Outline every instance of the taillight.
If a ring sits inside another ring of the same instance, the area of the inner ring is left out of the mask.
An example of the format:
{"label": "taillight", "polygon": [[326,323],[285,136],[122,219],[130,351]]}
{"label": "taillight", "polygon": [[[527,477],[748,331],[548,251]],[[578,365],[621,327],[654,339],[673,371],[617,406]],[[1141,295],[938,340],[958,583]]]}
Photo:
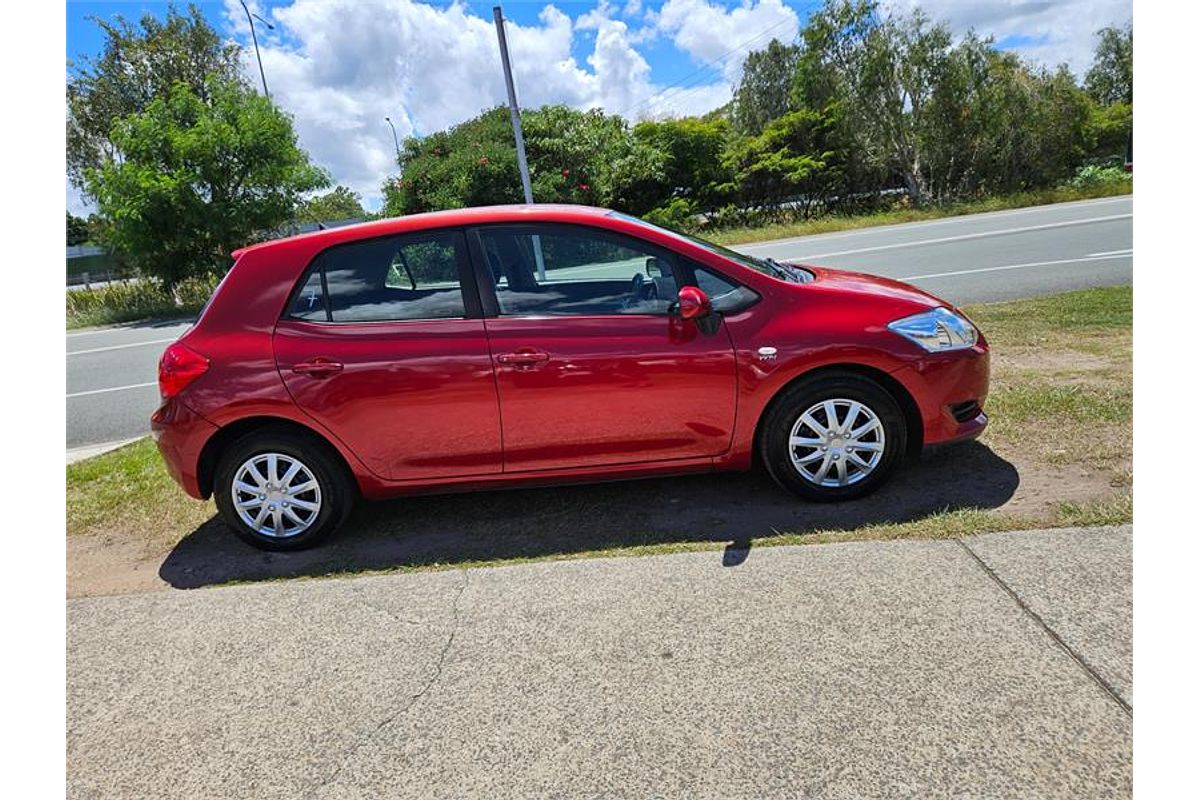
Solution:
{"label": "taillight", "polygon": [[158,382],[161,396],[165,400],[175,396],[209,369],[210,363],[209,359],[178,342],[169,346],[162,355],[159,365]]}

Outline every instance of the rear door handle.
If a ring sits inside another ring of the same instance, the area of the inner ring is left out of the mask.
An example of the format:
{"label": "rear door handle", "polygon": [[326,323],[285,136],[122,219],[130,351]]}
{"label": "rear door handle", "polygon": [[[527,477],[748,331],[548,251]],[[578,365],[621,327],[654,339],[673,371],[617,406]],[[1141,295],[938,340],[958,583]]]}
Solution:
{"label": "rear door handle", "polygon": [[496,356],[496,361],[501,364],[518,366],[519,367],[531,367],[549,360],[549,353],[529,348],[531,349],[522,349],[515,352],[501,354]]}
{"label": "rear door handle", "polygon": [[343,364],[329,359],[318,357],[309,361],[297,363],[291,368],[293,373],[317,377],[328,377],[343,371]]}

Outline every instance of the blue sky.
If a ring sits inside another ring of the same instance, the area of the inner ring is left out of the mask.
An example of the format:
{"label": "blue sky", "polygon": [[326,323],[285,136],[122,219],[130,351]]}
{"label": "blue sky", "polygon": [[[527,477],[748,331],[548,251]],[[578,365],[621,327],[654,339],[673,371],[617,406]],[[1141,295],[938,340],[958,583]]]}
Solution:
{"label": "blue sky", "polygon": [[[391,133],[382,117],[391,116],[401,136],[420,135],[455,124],[505,100],[492,21],[492,2],[417,2],[413,0],[246,0],[251,9],[275,26],[271,31],[256,22],[268,85],[275,101],[293,116],[302,146],[340,182],[361,193],[369,208],[377,207],[383,178],[394,169]],[[597,107],[632,119],[701,113],[729,101],[747,52],[764,47],[773,37],[790,42],[817,2],[810,0],[605,0],[510,2],[504,4],[518,90],[523,106],[559,102],[582,108]],[[884,5],[904,12],[917,5],[961,34],[972,28],[1032,60],[1051,65],[1065,62],[1079,74],[1088,66],[1096,29],[1131,19],[1130,0],[885,0]],[[167,3],[129,0],[122,2],[67,2],[67,59],[97,55],[103,44],[102,32],[88,17],[165,15]],[[258,74],[245,15],[237,0],[197,3],[211,24],[225,36],[243,45],[243,68],[257,86]],[[76,191],[68,187],[68,207],[76,213],[88,210]]]}

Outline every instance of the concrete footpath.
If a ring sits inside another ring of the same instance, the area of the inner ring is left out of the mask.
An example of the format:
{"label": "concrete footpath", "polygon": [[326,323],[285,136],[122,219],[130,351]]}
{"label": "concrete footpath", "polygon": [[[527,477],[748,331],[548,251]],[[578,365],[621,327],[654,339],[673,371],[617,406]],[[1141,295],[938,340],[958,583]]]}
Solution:
{"label": "concrete footpath", "polygon": [[1052,798],[1128,797],[1131,790],[1131,529],[1124,527],[995,534],[948,541],[867,542],[548,563],[489,569],[288,582],[68,600],[68,796],[80,798],[678,797],[753,798],[983,797]]}

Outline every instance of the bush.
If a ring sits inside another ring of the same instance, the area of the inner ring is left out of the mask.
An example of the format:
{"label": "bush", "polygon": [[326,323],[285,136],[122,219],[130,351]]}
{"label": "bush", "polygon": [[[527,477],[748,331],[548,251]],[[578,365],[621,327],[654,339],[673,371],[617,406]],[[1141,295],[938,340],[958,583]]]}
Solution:
{"label": "bush", "polygon": [[1132,181],[1132,174],[1125,171],[1122,167],[1114,166],[1086,165],[1078,169],[1075,175],[1067,184],[1074,188],[1083,189],[1113,184],[1128,183]]}
{"label": "bush", "polygon": [[690,231],[696,229],[696,204],[685,198],[672,198],[669,202],[646,213],[643,218],[647,222],[675,230]]}
{"label": "bush", "polygon": [[198,313],[215,289],[219,279],[215,276],[184,279],[176,286],[173,292],[166,290],[159,282],[149,279],[111,284],[91,289],[71,290],[66,291],[66,314],[68,327],[110,324],[159,317],[176,317]]}

